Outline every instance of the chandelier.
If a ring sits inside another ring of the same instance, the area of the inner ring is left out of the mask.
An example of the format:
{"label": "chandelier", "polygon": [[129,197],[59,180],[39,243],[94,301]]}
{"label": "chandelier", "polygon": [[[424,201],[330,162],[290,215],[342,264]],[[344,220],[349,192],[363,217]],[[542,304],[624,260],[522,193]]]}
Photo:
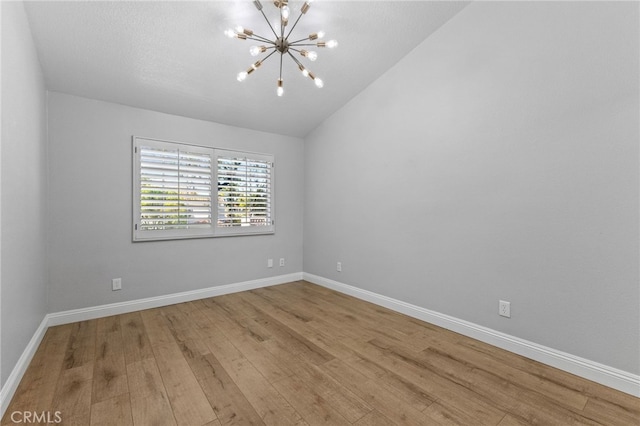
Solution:
{"label": "chandelier", "polygon": [[279,77],[277,81],[277,96],[284,96],[284,86],[282,74],[284,56],[288,55],[297,65],[303,76],[310,78],[318,88],[322,88],[324,84],[322,80],[309,70],[296,58],[292,52],[297,53],[310,61],[315,61],[318,55],[315,51],[307,50],[310,45],[321,48],[335,48],[338,44],[336,40],[322,41],[324,34],[323,30],[303,38],[291,41],[290,36],[300,20],[308,11],[312,0],[305,1],[301,7],[299,15],[288,30],[290,12],[288,0],[274,0],[274,4],[279,11],[279,19],[280,25],[272,25],[263,10],[263,6],[260,0],[253,0],[254,5],[263,16],[273,34],[273,38],[263,37],[248,29],[239,26],[234,29],[229,29],[224,32],[230,38],[236,38],[242,40],[252,40],[263,44],[256,46],[252,46],[249,51],[252,56],[267,54],[263,58],[256,61],[245,71],[240,72],[237,76],[237,80],[242,82],[274,54],[279,53],[280,58]]}

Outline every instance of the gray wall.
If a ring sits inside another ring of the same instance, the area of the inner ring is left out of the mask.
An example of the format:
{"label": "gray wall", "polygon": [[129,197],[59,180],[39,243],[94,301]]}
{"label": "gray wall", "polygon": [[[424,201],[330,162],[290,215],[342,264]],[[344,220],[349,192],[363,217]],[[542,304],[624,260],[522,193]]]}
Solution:
{"label": "gray wall", "polygon": [[0,200],[1,215],[0,289],[1,293],[0,336],[1,355],[0,384],[4,384],[26,346],[46,314],[46,241],[47,237],[46,220],[47,209],[46,200],[46,94],[43,78],[22,2],[1,2],[2,14],[2,65],[1,72],[2,108]]}
{"label": "gray wall", "polygon": [[[297,138],[259,132],[57,93],[50,92],[48,107],[50,168],[49,312],[53,312],[144,298],[234,283],[302,271],[303,141]],[[275,154],[276,235],[200,239],[135,243],[131,242],[132,180],[131,139],[134,135],[202,145]],[[123,289],[114,293],[111,289],[111,279],[121,277]],[[267,269],[267,258],[274,258],[274,268]],[[286,267],[277,266],[280,257],[286,258]]]}
{"label": "gray wall", "polygon": [[[640,373],[638,209],[639,202],[638,4],[601,2],[477,2],[471,4],[313,132],[305,139],[304,271],[424,307],[636,374]],[[511,301],[512,319],[497,316],[498,299]],[[343,272],[336,272],[336,261],[342,261]]]}

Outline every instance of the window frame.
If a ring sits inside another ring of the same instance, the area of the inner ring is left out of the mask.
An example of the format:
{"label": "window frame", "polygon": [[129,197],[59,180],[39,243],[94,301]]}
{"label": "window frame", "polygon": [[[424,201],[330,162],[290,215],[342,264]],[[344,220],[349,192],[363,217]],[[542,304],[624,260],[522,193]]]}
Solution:
{"label": "window frame", "polygon": [[[275,234],[275,160],[274,155],[198,145],[187,143],[136,136],[132,136],[132,168],[133,172],[132,181],[132,242],[138,242],[222,237],[250,235],[266,235]],[[187,149],[195,153],[208,155],[211,161],[210,226],[206,228],[187,229],[143,230],[141,224],[141,167],[141,150],[143,146],[162,149]],[[270,167],[269,178],[268,202],[269,206],[268,217],[269,224],[257,226],[248,225],[224,227],[219,225],[219,195],[218,162],[220,157],[226,158],[241,157],[251,161],[267,163]]]}

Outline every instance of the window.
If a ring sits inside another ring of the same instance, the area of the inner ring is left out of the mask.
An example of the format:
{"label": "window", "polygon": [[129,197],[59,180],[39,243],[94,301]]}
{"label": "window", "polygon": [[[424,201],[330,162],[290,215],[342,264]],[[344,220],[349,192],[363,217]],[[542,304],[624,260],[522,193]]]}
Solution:
{"label": "window", "polygon": [[273,233],[275,224],[273,213],[273,155],[268,155],[234,151],[135,137],[133,143],[134,168],[133,189],[133,241],[140,241]]}

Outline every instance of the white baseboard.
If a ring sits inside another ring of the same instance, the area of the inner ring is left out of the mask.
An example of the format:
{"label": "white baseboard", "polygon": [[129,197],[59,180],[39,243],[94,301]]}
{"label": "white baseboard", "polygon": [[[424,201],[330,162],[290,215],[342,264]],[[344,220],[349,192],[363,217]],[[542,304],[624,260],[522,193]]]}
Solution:
{"label": "white baseboard", "polygon": [[242,282],[161,296],[130,301],[47,314],[34,334],[0,391],[0,419],[3,416],[10,402],[48,327],[137,311],[228,294],[302,280],[302,272]]}
{"label": "white baseboard", "polygon": [[296,281],[302,279],[302,272],[290,274],[219,286],[178,293],[130,301],[72,310],[49,314],[47,316],[48,326],[52,326],[99,318],[175,304],[244,291]]}
{"label": "white baseboard", "polygon": [[611,367],[522,339],[485,327],[398,300],[312,274],[303,273],[303,279],[310,282],[390,309],[495,346],[576,375],[635,396],[640,398],[640,376]]}
{"label": "white baseboard", "polygon": [[0,390],[0,419],[3,416],[10,402],[13,397],[24,374],[42,340],[48,328],[47,319],[46,316],[42,321],[32,337],[6,381]]}

